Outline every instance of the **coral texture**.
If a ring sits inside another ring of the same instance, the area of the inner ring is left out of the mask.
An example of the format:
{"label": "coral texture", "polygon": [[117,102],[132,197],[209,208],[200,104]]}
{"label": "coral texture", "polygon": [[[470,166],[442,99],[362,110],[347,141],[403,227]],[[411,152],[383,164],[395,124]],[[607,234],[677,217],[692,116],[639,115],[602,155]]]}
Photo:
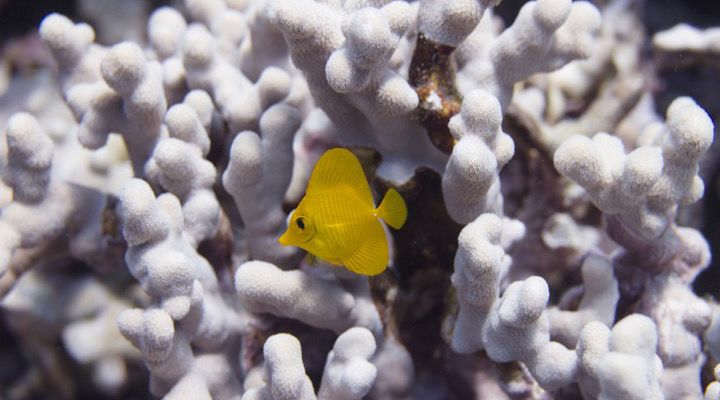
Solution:
{"label": "coral texture", "polygon": [[[514,5],[495,0],[135,0],[122,2],[82,1],[67,15],[87,17],[96,27],[50,11],[29,38],[11,38],[0,50],[0,350],[0,398],[138,398],[243,400],[578,399],[720,399],[720,307],[700,275],[710,266],[716,238],[708,225],[717,224],[718,146],[713,143],[718,108],[683,91],[663,101],[663,70],[719,66],[718,28],[698,29],[685,24],[646,37],[641,0],[535,0],[518,6],[509,23],[503,20]],[[359,275],[277,242],[304,193],[314,165],[324,152],[340,145],[357,155],[376,200],[392,187],[405,199],[409,212],[404,228],[387,232],[390,267],[377,277]]]}

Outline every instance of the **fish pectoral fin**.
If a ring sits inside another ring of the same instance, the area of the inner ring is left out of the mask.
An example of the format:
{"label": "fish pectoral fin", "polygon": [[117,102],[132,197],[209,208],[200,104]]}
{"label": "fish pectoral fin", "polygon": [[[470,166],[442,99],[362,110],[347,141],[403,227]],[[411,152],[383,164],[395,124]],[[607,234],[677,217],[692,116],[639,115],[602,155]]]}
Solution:
{"label": "fish pectoral fin", "polygon": [[308,252],[306,255],[305,260],[307,265],[313,266],[317,265],[319,261],[318,257],[312,253]]}
{"label": "fish pectoral fin", "polygon": [[351,271],[358,274],[372,276],[382,273],[387,267],[389,258],[388,253],[388,246],[384,232],[378,221],[378,226],[380,229],[380,234],[372,235],[367,239],[363,241],[362,245],[352,254],[343,260],[344,266]]}
{"label": "fish pectoral fin", "polygon": [[323,263],[332,265],[337,266],[341,266],[343,265],[341,261],[333,258],[324,258],[312,253],[308,252],[306,258],[306,264],[313,266]]}
{"label": "fish pectoral fin", "polygon": [[381,203],[377,209],[377,215],[390,226],[396,229],[400,229],[406,221],[408,213],[406,203],[399,193],[395,189],[390,188],[381,202]]}

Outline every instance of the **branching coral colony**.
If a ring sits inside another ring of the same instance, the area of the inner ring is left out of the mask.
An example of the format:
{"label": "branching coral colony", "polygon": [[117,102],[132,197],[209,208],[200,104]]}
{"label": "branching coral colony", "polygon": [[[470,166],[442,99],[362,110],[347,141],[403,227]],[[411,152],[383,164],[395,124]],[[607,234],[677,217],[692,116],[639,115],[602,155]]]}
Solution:
{"label": "branching coral colony", "polygon": [[[710,262],[710,249],[699,231],[675,224],[678,208],[698,201],[705,191],[697,166],[713,139],[714,125],[704,110],[687,96],[672,101],[664,119],[654,113],[646,63],[639,54],[644,42],[634,0],[606,1],[600,10],[589,2],[542,0],[527,2],[508,28],[492,13],[499,0],[185,0],[185,14],[167,7],[154,10],[147,23],[147,44],[124,42],[108,47],[95,43],[93,27],[57,14],[47,15],[38,31],[57,64],[62,101],[47,83],[10,118],[2,135],[3,202],[0,217],[0,292],[3,318],[32,361],[1,395],[19,400],[50,386],[57,397],[75,398],[82,393],[116,397],[146,391],[166,399],[575,399],[720,399],[720,388],[708,372],[720,358],[720,306],[693,293],[691,283]],[[288,215],[301,198],[314,164],[323,152],[339,145],[355,151],[379,194],[394,186],[408,202],[409,222],[391,238],[391,267],[373,279],[320,263],[308,263],[299,249],[278,244]],[[717,32],[680,27],[655,36],[655,45],[666,52],[689,52],[717,64]]]}

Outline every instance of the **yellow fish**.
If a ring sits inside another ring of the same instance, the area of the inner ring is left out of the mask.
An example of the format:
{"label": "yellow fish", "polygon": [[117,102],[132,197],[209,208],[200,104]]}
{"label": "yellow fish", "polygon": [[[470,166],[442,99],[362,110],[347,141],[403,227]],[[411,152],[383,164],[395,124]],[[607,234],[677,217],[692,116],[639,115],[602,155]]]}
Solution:
{"label": "yellow fish", "polygon": [[278,240],[280,244],[300,247],[317,257],[335,265],[343,265],[349,270],[362,275],[378,275],[386,269],[389,259],[387,238],[380,219],[395,229],[400,229],[407,219],[407,207],[399,193],[393,189],[388,190],[380,205],[376,209],[370,189],[359,161],[348,149],[336,148],[325,152],[314,168],[304,197],[290,217],[288,229]]}

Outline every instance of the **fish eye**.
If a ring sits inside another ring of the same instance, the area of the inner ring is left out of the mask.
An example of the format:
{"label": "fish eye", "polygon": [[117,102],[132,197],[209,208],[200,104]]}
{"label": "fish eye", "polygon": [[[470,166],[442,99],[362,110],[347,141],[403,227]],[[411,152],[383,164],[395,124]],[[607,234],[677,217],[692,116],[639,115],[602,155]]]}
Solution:
{"label": "fish eye", "polygon": [[301,217],[298,217],[295,221],[297,226],[302,230],[304,230],[306,227],[305,222],[305,218]]}

